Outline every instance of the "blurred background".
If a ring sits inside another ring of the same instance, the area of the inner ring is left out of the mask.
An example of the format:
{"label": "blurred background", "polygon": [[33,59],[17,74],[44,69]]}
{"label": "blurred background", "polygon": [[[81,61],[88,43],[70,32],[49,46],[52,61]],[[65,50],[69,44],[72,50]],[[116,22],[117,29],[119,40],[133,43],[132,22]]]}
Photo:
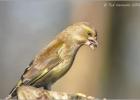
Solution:
{"label": "blurred background", "polygon": [[96,28],[98,32],[98,37],[99,47],[94,51],[90,50],[90,48],[83,46],[79,51],[77,55],[73,65],[69,72],[62,78],[53,85],[53,90],[71,93],[80,92],[89,95],[101,98],[105,97],[108,98],[119,98],[123,99],[132,98],[140,98],[140,44],[140,2],[136,1],[123,1],[111,2],[107,1],[81,0],[42,0],[38,1],[33,0],[25,1],[27,0],[19,1],[2,0],[0,3],[0,98],[6,97],[20,77],[24,70],[33,58],[39,51],[42,48],[47,44],[60,32],[69,25],[76,22],[82,21],[86,21]]}

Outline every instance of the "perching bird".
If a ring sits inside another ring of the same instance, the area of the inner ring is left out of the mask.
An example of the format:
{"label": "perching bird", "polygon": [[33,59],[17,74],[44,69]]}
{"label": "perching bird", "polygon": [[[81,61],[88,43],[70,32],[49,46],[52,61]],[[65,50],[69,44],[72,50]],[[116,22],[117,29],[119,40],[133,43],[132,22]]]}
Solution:
{"label": "perching bird", "polygon": [[41,50],[39,54],[37,54],[31,63],[30,63],[28,68],[26,68],[21,78],[16,85],[12,90],[9,95],[8,98],[11,98],[16,96],[17,94],[17,89],[22,85],[30,85],[36,87],[43,87],[46,89],[51,89],[51,85],[64,75],[71,67],[73,63],[75,56],[77,52],[82,45],[87,45],[93,49],[96,47],[97,47],[97,34],[96,30],[91,28],[86,22],[81,22],[72,25],[68,27],[63,31],[59,34],[58,34],[54,40],[48,44],[48,46]]}

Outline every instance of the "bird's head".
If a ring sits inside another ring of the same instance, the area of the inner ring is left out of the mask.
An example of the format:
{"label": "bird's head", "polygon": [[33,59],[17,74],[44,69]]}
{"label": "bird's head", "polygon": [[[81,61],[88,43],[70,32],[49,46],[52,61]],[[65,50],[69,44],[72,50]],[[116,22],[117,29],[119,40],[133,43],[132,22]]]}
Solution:
{"label": "bird's head", "polygon": [[62,32],[64,35],[65,41],[69,42],[67,43],[72,43],[80,45],[88,45],[90,48],[95,49],[93,48],[97,47],[98,43],[97,42],[97,33],[95,29],[91,28],[87,22],[79,22],[81,23],[77,23],[75,24],[70,26]]}

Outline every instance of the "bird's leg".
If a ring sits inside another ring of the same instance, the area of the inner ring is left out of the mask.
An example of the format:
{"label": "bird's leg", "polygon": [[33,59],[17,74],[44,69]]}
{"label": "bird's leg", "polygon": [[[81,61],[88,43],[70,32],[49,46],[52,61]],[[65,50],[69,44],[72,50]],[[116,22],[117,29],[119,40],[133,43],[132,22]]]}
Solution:
{"label": "bird's leg", "polygon": [[51,90],[51,85],[48,84],[43,86],[45,88],[43,89],[50,90]]}

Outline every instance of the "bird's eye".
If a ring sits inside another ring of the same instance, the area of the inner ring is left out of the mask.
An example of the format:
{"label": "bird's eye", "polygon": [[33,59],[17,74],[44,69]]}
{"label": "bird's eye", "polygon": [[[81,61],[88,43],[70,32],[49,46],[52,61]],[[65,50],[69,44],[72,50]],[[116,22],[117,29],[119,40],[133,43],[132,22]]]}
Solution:
{"label": "bird's eye", "polygon": [[88,36],[92,36],[92,32],[91,34],[89,31]]}

